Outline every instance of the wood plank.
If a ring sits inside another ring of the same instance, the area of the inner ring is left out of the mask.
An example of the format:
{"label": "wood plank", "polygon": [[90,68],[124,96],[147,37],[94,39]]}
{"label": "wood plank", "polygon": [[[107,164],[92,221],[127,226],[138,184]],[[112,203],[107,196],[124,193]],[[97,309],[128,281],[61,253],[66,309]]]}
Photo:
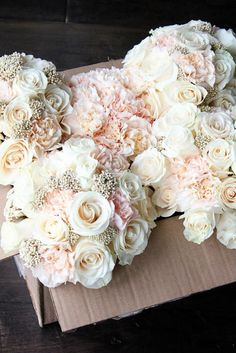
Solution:
{"label": "wood plank", "polygon": [[184,0],[179,0],[176,3],[171,0],[128,0],[130,1],[122,0],[98,0],[70,0],[68,4],[68,20],[72,22],[83,23],[105,24],[113,26],[117,25],[133,27],[140,26],[144,26],[148,29],[164,25],[178,23],[183,23],[187,22],[191,19],[201,19],[209,21],[219,26],[236,28],[235,18],[236,4],[235,0],[209,0],[207,1],[203,0],[188,2]]}
{"label": "wood plank", "polygon": [[44,58],[55,62],[59,70],[69,69],[75,67],[87,65],[112,59],[118,59],[124,57],[127,51],[147,35],[147,32],[141,28],[133,28],[110,27],[95,25],[86,25],[58,23],[32,23],[27,22],[22,23],[7,21],[2,21],[0,24],[0,55],[17,51],[21,51],[34,54],[35,56]]}
{"label": "wood plank", "polygon": [[13,0],[9,0],[5,1],[0,1],[0,19],[11,19],[22,20],[35,21],[33,20],[40,21],[59,21],[64,22],[65,20],[66,12],[67,0],[39,0],[41,1],[35,0],[23,0],[19,1]]}

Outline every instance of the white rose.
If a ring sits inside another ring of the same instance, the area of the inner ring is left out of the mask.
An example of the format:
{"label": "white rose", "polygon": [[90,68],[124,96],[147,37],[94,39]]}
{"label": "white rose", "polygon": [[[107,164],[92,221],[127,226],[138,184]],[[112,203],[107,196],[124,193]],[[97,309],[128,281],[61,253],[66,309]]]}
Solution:
{"label": "white rose", "polygon": [[158,214],[158,216],[167,217],[171,216],[172,215],[176,212],[177,208],[177,194],[176,185],[171,185],[173,184],[164,181],[158,186],[153,195],[152,198],[153,203],[157,206]]}
{"label": "white rose", "polygon": [[41,215],[37,215],[37,217],[35,220],[35,228],[33,232],[34,238],[38,239],[39,240],[44,244],[49,245],[57,244],[58,243],[68,241],[69,229],[66,223],[62,220],[60,216],[55,215],[39,214]]}
{"label": "white rose", "polygon": [[[200,31],[194,30],[192,30],[192,24],[190,23],[191,25],[186,24],[186,26],[181,27],[181,28],[178,34],[178,38],[183,44],[185,46],[192,51],[200,51],[205,50],[209,47],[210,43],[210,37],[208,33],[204,33]],[[193,26],[196,26],[197,22],[196,24],[193,24]]]}
{"label": "white rose", "polygon": [[232,55],[236,55],[236,40],[234,32],[233,33],[232,29],[224,30],[226,29],[218,29],[214,35]]}
{"label": "white rose", "polygon": [[190,130],[187,128],[180,126],[174,126],[169,128],[169,130],[163,141],[162,145],[164,149],[162,152],[169,158],[182,157],[196,153],[197,153],[197,148],[194,144],[194,139],[192,134]]}
{"label": "white rose", "polygon": [[179,125],[180,126],[191,129],[194,125],[196,118],[197,115],[199,111],[196,105],[192,103],[179,103],[175,104],[168,110],[161,115],[159,119],[154,122],[153,127],[156,136],[165,136],[168,132],[171,126]]}
{"label": "white rose", "polygon": [[200,127],[201,127],[203,134],[213,138],[211,139],[220,138],[224,139],[234,134],[234,128],[232,118],[226,113],[222,111],[216,111],[218,112],[206,113],[200,113],[199,118]]}
{"label": "white rose", "polygon": [[144,198],[145,195],[143,190],[141,181],[139,176],[132,173],[128,171],[125,171],[119,179],[119,186],[121,190],[125,195],[128,200],[132,203],[133,203],[140,200]]}
{"label": "white rose", "polygon": [[81,238],[78,243],[75,250],[75,270],[74,279],[79,282],[83,285],[88,288],[100,288],[107,285],[111,280],[112,276],[112,272],[114,268],[115,264],[115,260],[112,256],[110,251],[108,247],[101,242],[92,240],[89,238]]}
{"label": "white rose", "polygon": [[89,156],[90,155],[80,154],[76,159],[76,166],[77,164],[76,173],[77,173],[79,177],[91,178],[92,176],[95,172],[98,162],[97,160]]}
{"label": "white rose", "polygon": [[234,76],[235,68],[235,64],[233,58],[227,51],[223,50],[217,50],[215,53],[215,57],[214,61],[215,67],[216,80],[216,84],[219,90],[222,90],[233,77]]}
{"label": "white rose", "polygon": [[215,218],[214,213],[209,211],[209,212],[204,209],[198,208],[200,209],[192,209],[184,213],[180,218],[184,218],[184,220],[183,224],[185,228],[184,231],[184,235],[187,240],[199,244],[201,243],[210,237],[213,233],[215,226]]}
{"label": "white rose", "polygon": [[135,207],[138,209],[140,216],[146,220],[149,224],[150,228],[152,229],[156,227],[156,225],[155,221],[158,216],[156,209],[152,200],[153,194],[154,192],[149,187],[145,187],[144,190],[145,194],[145,198],[144,198],[136,203],[135,202]]}
{"label": "white rose", "polygon": [[95,153],[97,149],[96,145],[93,140],[94,139],[86,138],[82,138],[76,137],[78,138],[73,137],[69,139],[63,144],[63,151],[64,151],[69,154],[74,153],[77,155],[82,154],[90,155],[91,153]]}
{"label": "white rose", "polygon": [[236,212],[234,211],[228,211],[223,213],[220,217],[218,222],[216,226],[217,230],[217,239],[224,245],[228,248],[231,249],[236,249]]}
{"label": "white rose", "polygon": [[134,66],[138,66],[144,59],[146,54],[151,50],[152,46],[151,40],[150,37],[146,37],[146,38],[139,43],[140,44],[135,45],[132,49],[128,51],[124,59],[123,64],[124,62],[124,67]]}
{"label": "white rose", "polygon": [[[125,66],[128,70],[128,75],[131,74],[131,79],[135,80],[135,76],[137,76],[136,80],[138,85],[146,87],[154,87],[161,91],[169,84],[176,81],[178,73],[178,68],[169,54],[166,50],[162,50],[156,47],[152,47],[143,54],[136,58],[134,63],[130,61],[129,64],[127,59],[125,62]],[[132,75],[134,76],[132,79]],[[134,69],[134,71],[131,70]]]}
{"label": "white rose", "polygon": [[155,184],[159,182],[165,174],[166,170],[166,164],[165,157],[155,148],[151,148],[141,153],[141,154],[135,157],[134,161],[131,167],[131,171],[139,176],[142,182],[145,186]]}
{"label": "white rose", "polygon": [[226,110],[230,109],[232,106],[236,105],[236,97],[235,90],[230,88],[229,89],[225,89],[216,93],[217,94],[212,97],[209,100],[207,96],[207,102],[211,104],[210,105],[215,107],[219,107]]}
{"label": "white rose", "polygon": [[82,236],[87,236],[98,235],[105,231],[109,225],[112,214],[111,206],[107,200],[98,192],[89,191],[87,192],[79,192],[75,197],[71,204],[70,215],[69,219],[72,226],[75,232]]}
{"label": "white rose", "polygon": [[10,136],[12,132],[12,128],[17,124],[21,124],[24,121],[28,121],[31,119],[32,115],[32,111],[29,105],[28,99],[24,97],[18,97],[14,99],[9,103],[4,111],[4,118],[2,128],[4,134],[8,136]]}
{"label": "white rose", "polygon": [[221,185],[220,194],[220,198],[223,204],[227,208],[235,209],[236,211],[236,177],[231,177],[224,179]]}
{"label": "white rose", "polygon": [[148,243],[150,233],[150,229],[148,223],[144,219],[140,218],[136,218],[131,220],[127,225],[125,229],[119,233],[119,235],[115,238],[113,242],[115,251],[119,259],[119,263],[122,265],[131,264],[133,260],[134,256],[141,254],[145,249]]}
{"label": "white rose", "polygon": [[213,172],[219,177],[224,177],[228,175],[229,169],[233,163],[234,161],[234,151],[235,147],[233,143],[222,139],[217,139],[208,143],[206,147],[204,148],[203,152],[203,156],[204,156]]}
{"label": "white rose", "polygon": [[32,68],[28,68],[21,70],[14,80],[14,81],[13,85],[17,92],[28,95],[43,93],[46,88],[48,83],[47,78],[43,72],[39,70]]}
{"label": "white rose", "polygon": [[200,105],[206,97],[207,93],[206,89],[200,86],[196,85],[193,84],[188,81],[184,81],[178,80],[167,87],[165,91],[169,98],[171,106],[175,103],[192,103],[196,105]]}
{"label": "white rose", "polygon": [[23,140],[18,140],[6,139],[0,146],[0,184],[4,185],[13,184],[18,174],[19,169],[24,167],[29,164],[32,160],[33,154],[29,147],[27,142]]}
{"label": "white rose", "polygon": [[22,221],[18,222],[8,222],[10,221],[3,222],[1,229],[1,247],[5,253],[18,250],[20,245],[21,241],[30,237],[31,236],[32,228],[33,225],[31,220],[29,219],[23,219]]}
{"label": "white rose", "polygon": [[36,69],[42,71],[46,68],[49,67],[52,69],[56,70],[56,69],[55,65],[51,62],[40,58],[36,58],[32,55],[27,55],[23,53],[24,64],[23,65],[24,68],[31,68]]}
{"label": "white rose", "polygon": [[152,88],[147,89],[147,90],[142,96],[143,101],[144,99],[145,105],[150,112],[153,118],[154,119],[158,119],[161,113],[166,109],[167,109],[168,105],[165,93],[164,91],[158,91],[154,88],[150,87]]}
{"label": "white rose", "polygon": [[65,85],[61,84],[60,86],[56,85],[48,85],[44,94],[45,102],[47,108],[51,113],[56,115],[57,116],[59,121],[66,115],[72,113],[73,109],[70,103],[71,97],[71,92],[70,88]]}

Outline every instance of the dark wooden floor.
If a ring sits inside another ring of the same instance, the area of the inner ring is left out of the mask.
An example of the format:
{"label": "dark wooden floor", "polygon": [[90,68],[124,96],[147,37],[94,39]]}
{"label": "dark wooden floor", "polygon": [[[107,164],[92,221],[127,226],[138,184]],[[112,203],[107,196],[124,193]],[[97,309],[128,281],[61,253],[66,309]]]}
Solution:
{"label": "dark wooden floor", "polygon": [[[62,334],[58,325],[54,323],[43,329],[39,328],[27,289],[23,280],[19,278],[13,260],[6,260],[0,264],[0,353],[100,353],[122,352],[133,353],[203,353],[236,352],[236,283],[227,286],[147,310],[136,316],[116,321],[112,320],[82,328],[73,333],[67,334]],[[60,70],[64,69],[123,57],[126,51],[148,34],[146,28],[153,26],[154,17],[152,13],[150,20],[150,26],[146,12],[142,24],[131,16],[115,12],[113,18],[99,7],[102,25],[91,15],[88,19],[89,24],[85,23],[88,16],[96,5],[96,1],[90,1],[91,8],[87,15],[83,5],[80,12],[73,11],[76,0],[72,0],[69,12],[65,11],[65,16],[80,16],[82,24],[63,23],[63,13],[53,12],[53,8],[48,5],[48,10],[42,13],[42,17],[47,19],[47,14],[54,16],[53,20],[62,22],[24,22],[16,21],[17,16],[13,0],[6,2],[11,20],[0,20],[0,55],[14,51],[26,51],[55,62]],[[205,7],[210,4],[209,10],[206,17],[204,10],[204,18],[216,18],[219,24],[225,21],[225,27],[234,25],[234,1],[230,0],[222,1],[203,1]],[[194,8],[198,9],[195,16],[189,6],[187,11],[182,0],[182,7],[177,9],[172,8],[171,0],[167,2],[160,0],[159,3],[172,11],[168,21],[157,11],[159,17],[156,24],[187,21],[192,17],[200,17],[201,9],[198,1],[194,3]],[[140,7],[135,6],[136,2],[132,0],[128,7],[136,9],[140,21],[142,12]],[[19,18],[25,19],[30,1],[24,0],[26,12],[19,12]],[[57,0],[58,4],[67,5],[70,0]],[[119,3],[126,4],[124,0],[114,1],[117,9]],[[30,0],[38,10],[38,1]],[[4,7],[0,17],[6,17]],[[148,0],[148,7],[152,8],[152,2]],[[40,12],[35,19],[40,21]],[[43,0],[40,4],[51,2]],[[101,3],[109,3],[104,0]]]}

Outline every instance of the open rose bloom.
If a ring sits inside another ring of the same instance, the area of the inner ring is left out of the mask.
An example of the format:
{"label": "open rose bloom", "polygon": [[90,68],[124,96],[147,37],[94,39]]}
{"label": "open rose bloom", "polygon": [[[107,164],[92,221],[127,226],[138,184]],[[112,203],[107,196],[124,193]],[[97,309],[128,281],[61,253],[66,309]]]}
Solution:
{"label": "open rose bloom", "polygon": [[131,264],[135,256],[141,254],[148,244],[149,237],[158,217],[169,217],[178,212],[183,220],[185,238],[198,244],[209,238],[216,231],[218,240],[229,248],[236,248],[236,79],[235,75],[236,37],[232,31],[218,28],[202,21],[191,21],[187,24],[163,27],[151,31],[150,35],[128,52],[123,62],[123,68],[101,69],[75,75],[68,82],[64,82],[52,63],[23,54],[16,53],[0,58],[0,184],[13,186],[8,194],[1,234],[1,245],[7,252],[18,248],[22,261],[45,286],[54,287],[66,282],[79,283],[89,288],[99,288],[109,283],[116,263],[123,265]]}

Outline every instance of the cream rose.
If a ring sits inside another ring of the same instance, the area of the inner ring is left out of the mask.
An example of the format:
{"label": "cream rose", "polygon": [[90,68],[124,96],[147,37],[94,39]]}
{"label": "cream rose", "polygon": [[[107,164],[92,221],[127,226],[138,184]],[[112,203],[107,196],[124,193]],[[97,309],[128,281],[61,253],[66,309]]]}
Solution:
{"label": "cream rose", "polygon": [[233,33],[232,29],[224,30],[226,29],[218,29],[214,35],[223,45],[232,55],[236,55],[236,40],[234,32]]}
{"label": "cream rose", "polygon": [[39,240],[44,244],[49,245],[58,244],[56,243],[64,242],[68,240],[69,230],[67,224],[63,221],[61,217],[56,215],[49,215],[45,213],[38,216],[35,220],[35,228],[33,232],[34,238],[38,239]]}
{"label": "cream rose", "polygon": [[227,51],[223,50],[217,50],[215,53],[215,58],[214,63],[215,65],[216,83],[218,90],[222,90],[233,77],[234,75],[235,69],[235,65],[234,61],[232,57]]}
{"label": "cream rose", "polygon": [[8,136],[10,136],[12,132],[12,128],[17,124],[21,124],[22,122],[27,120],[28,121],[31,119],[32,115],[32,111],[29,105],[28,99],[24,97],[16,97],[18,98],[13,99],[7,106],[4,112],[3,129],[4,134]]}
{"label": "cream rose", "polygon": [[196,85],[193,84],[187,81],[183,81],[179,80],[169,85],[166,89],[166,93],[169,98],[171,106],[175,103],[192,103],[196,105],[200,105],[206,97],[207,93],[206,89],[200,86]]}
{"label": "cream rose", "polygon": [[119,179],[119,186],[121,190],[125,195],[128,200],[132,203],[133,203],[142,199],[145,197],[141,181],[139,176],[127,171],[125,171]]}
{"label": "cream rose", "polygon": [[150,185],[156,184],[157,183],[162,179],[165,174],[166,170],[166,163],[165,158],[158,150],[154,148],[150,148],[142,153],[135,157],[134,161],[131,167],[131,171],[139,176],[142,182],[145,186]]}
{"label": "cream rose", "polygon": [[167,181],[168,182],[163,182],[158,186],[153,195],[152,198],[153,203],[157,206],[158,214],[158,216],[167,217],[171,216],[172,215],[176,212],[177,208],[177,186],[174,184],[170,183]]}
{"label": "cream rose", "polygon": [[223,213],[220,217],[218,222],[216,226],[217,230],[217,239],[224,245],[228,248],[231,249],[236,249],[236,214],[235,210],[228,211]]}
{"label": "cream rose", "polygon": [[33,223],[30,219],[23,219],[22,221],[18,222],[8,222],[10,221],[3,222],[1,229],[1,240],[0,244],[2,249],[6,253],[13,251],[17,251],[19,248],[21,241],[30,237],[31,235]]}
{"label": "cream rose", "polygon": [[83,177],[88,178],[92,177],[92,176],[95,172],[98,162],[97,160],[89,156],[90,155],[80,154],[76,159],[76,164],[77,166],[76,171],[79,177]]}
{"label": "cream rose", "polygon": [[[136,81],[138,86],[154,87],[161,91],[169,84],[173,82],[177,79],[178,72],[178,68],[171,57],[166,50],[159,49],[158,47],[149,47],[144,53],[140,53],[138,57],[131,61],[131,56],[129,52],[128,55],[125,59],[125,69],[129,69],[128,70],[128,73],[131,73],[131,79],[133,74]],[[134,69],[134,72],[129,72],[129,71]],[[138,47],[134,49],[137,51]]]}
{"label": "cream rose", "polygon": [[207,96],[207,101],[209,105],[209,102],[211,106],[218,107],[227,110],[231,108],[232,106],[236,105],[236,97],[235,90],[230,88],[228,88],[218,92],[211,98],[209,99]]}
{"label": "cream rose", "polygon": [[137,208],[141,217],[145,219],[149,224],[149,227],[152,229],[156,227],[156,225],[155,221],[158,216],[155,206],[152,200],[153,194],[154,192],[149,187],[145,187],[144,190],[145,194],[145,198],[144,198],[136,203],[135,204],[135,208]]}
{"label": "cream rose", "polygon": [[197,148],[194,144],[194,139],[192,134],[190,130],[187,128],[180,126],[174,126],[169,129],[169,130],[166,136],[163,141],[162,145],[164,149],[163,152],[167,157],[171,158],[180,157],[184,157],[188,155],[193,155],[193,154],[198,152]]}
{"label": "cream rose", "polygon": [[225,177],[227,176],[229,172],[229,168],[230,168],[234,161],[234,144],[225,140],[221,139],[217,139],[208,143],[204,150],[203,151],[203,155],[213,172],[219,177]]}
{"label": "cream rose", "polygon": [[136,218],[129,222],[124,230],[120,232],[119,236],[116,237],[113,242],[115,251],[119,259],[119,263],[122,265],[131,264],[133,260],[134,256],[141,254],[145,249],[148,243],[150,233],[150,229],[148,223],[144,219],[140,218]]}
{"label": "cream rose", "polygon": [[19,140],[7,139],[0,146],[0,184],[5,185],[12,184],[17,176],[19,169],[24,167],[31,162],[33,157],[33,153],[29,147],[27,142],[23,140]]}
{"label": "cream rose", "polygon": [[66,115],[72,113],[73,109],[70,103],[71,99],[71,93],[70,88],[65,85],[61,84],[60,86],[50,85],[47,86],[44,96],[45,103],[47,108],[52,114],[56,115],[59,121]]}
{"label": "cream rose", "polygon": [[180,218],[184,218],[184,223],[183,221],[184,229],[184,235],[187,240],[195,243],[200,244],[207,239],[212,235],[215,227],[215,218],[214,213],[209,211],[209,212],[204,209],[198,208],[200,209],[192,209],[184,213]]}
{"label": "cream rose", "polygon": [[[224,179],[221,185],[220,194],[220,198],[222,202],[224,207],[229,208],[236,210],[236,177],[231,177]],[[235,227],[235,231],[236,233],[236,229]]]}
{"label": "cream rose", "polygon": [[79,282],[83,285],[88,288],[100,288],[107,285],[111,280],[112,276],[112,272],[114,268],[115,264],[115,260],[112,255],[108,247],[101,242],[93,240],[89,238],[81,238],[78,243],[75,250],[75,271],[74,278],[75,282]]}
{"label": "cream rose", "polygon": [[70,214],[69,220],[75,232],[82,236],[89,236],[101,234],[108,227],[112,214],[111,206],[107,200],[98,192],[89,191],[87,192],[79,192],[75,197],[71,205]]}
{"label": "cream rose", "polygon": [[[210,43],[210,37],[208,33],[206,33],[193,29],[193,25],[195,27],[197,27],[198,23],[196,21],[192,21],[187,24],[186,25],[181,27],[178,33],[178,38],[182,43],[185,46],[189,49],[193,51],[201,51],[205,50],[209,47]],[[199,23],[200,26],[202,24],[200,23]]]}
{"label": "cream rose", "polygon": [[43,72],[37,69],[33,68],[26,68],[22,70],[21,70],[14,80],[13,85],[17,92],[24,95],[29,95],[43,93],[47,86],[48,82],[47,78]]}
{"label": "cream rose", "polygon": [[163,111],[168,108],[168,105],[166,95],[164,91],[158,91],[154,88],[150,87],[152,88],[147,89],[147,91],[142,95],[142,99],[144,100],[146,106],[150,112],[153,118],[154,119],[158,119],[160,115]]}
{"label": "cream rose", "polygon": [[206,135],[212,138],[212,139],[221,138],[223,139],[228,137],[234,134],[234,127],[232,119],[226,112],[220,111],[216,111],[218,112],[206,113],[201,113],[199,116],[199,120],[200,126],[204,135]]}
{"label": "cream rose", "polygon": [[77,155],[83,154],[90,155],[91,153],[95,153],[97,150],[96,144],[94,143],[93,139],[87,138],[71,137],[73,138],[68,139],[63,145],[63,151],[64,151],[69,154],[74,153]]}

